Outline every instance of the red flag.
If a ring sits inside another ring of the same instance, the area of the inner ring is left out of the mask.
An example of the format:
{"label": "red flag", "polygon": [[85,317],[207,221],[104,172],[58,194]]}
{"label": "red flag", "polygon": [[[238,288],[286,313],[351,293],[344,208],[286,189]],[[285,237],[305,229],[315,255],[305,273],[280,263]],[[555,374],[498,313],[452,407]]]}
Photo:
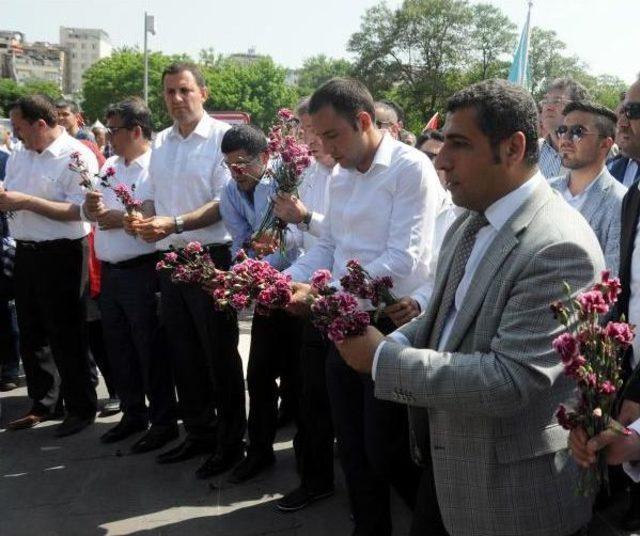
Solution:
{"label": "red flag", "polygon": [[437,130],[439,127],[440,120],[439,119],[439,114],[440,113],[436,112],[427,123],[424,127],[423,132],[427,130]]}

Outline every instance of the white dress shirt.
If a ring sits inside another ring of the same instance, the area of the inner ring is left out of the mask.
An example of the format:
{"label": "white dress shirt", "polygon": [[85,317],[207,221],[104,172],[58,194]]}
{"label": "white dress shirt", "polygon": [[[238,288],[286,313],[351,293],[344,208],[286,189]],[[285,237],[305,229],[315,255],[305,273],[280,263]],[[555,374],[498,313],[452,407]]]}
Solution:
{"label": "white dress shirt", "polygon": [[[8,160],[4,185],[7,191],[17,191],[51,201],[71,203],[81,206],[85,197],[85,190],[81,187],[79,174],[69,169],[70,155],[75,152],[79,152],[92,177],[99,171],[95,155],[82,143],[69,135],[62,127],[58,127],[61,132],[55,140],[40,153],[25,148],[22,144],[14,150]],[[90,224],[82,221],[57,221],[27,210],[18,210],[9,221],[10,234],[17,240],[34,241],[38,242],[61,239],[78,239],[87,235],[90,231]]]}
{"label": "white dress shirt", "polygon": [[[175,217],[191,212],[214,200],[220,200],[222,189],[231,178],[228,169],[222,165],[223,157],[220,147],[224,134],[231,126],[212,118],[205,112],[196,128],[185,139],[180,133],[177,124],[160,132],[154,142],[149,171],[150,179],[140,194],[140,199],[154,201],[156,215]],[[223,222],[220,221],[209,226],[179,234],[173,234],[155,243],[158,250],[167,250],[171,246],[182,249],[190,241],[198,241],[204,244],[231,242],[231,237]]]}
{"label": "white dress shirt", "polygon": [[296,227],[293,231],[295,242],[305,251],[309,251],[316,242],[322,230],[322,224],[328,209],[329,199],[330,182],[333,168],[325,166],[316,160],[306,171],[303,177],[303,181],[299,188],[299,195],[300,199],[308,211],[312,213],[308,231],[302,231]]}
{"label": "white dress shirt", "polygon": [[[99,260],[110,263],[117,263],[154,252],[156,249],[154,244],[149,244],[140,239],[126,233],[123,228],[105,230],[95,229],[95,253]],[[138,193],[148,179],[149,166],[151,155],[150,149],[126,165],[125,159],[119,156],[112,156],[105,163],[102,169],[102,173],[109,167],[114,167],[115,175],[109,179],[112,186],[121,183],[135,189],[133,193],[134,197],[138,198]],[[123,211],[124,207],[111,188],[100,188],[103,195],[103,202],[107,210],[113,209]]]}
{"label": "white dress shirt", "polygon": [[[640,222],[639,220],[635,238],[631,262],[630,293],[628,311],[628,322],[633,325],[640,325]],[[632,367],[634,370],[640,361],[640,337],[635,337],[632,343],[633,353],[633,360]],[[640,184],[637,186],[640,188]]]}
{"label": "white dress shirt", "polygon": [[425,311],[431,298],[435,277],[435,272],[438,258],[444,237],[447,231],[456,218],[464,212],[464,209],[453,204],[450,194],[447,190],[446,195],[443,199],[436,220],[436,227],[435,231],[433,253],[428,278],[410,297],[418,303],[421,311]]}
{"label": "white dress shirt", "polygon": [[336,280],[345,275],[347,261],[354,258],[359,260],[372,277],[391,276],[394,282],[393,292],[399,296],[408,295],[416,289],[428,275],[434,237],[436,215],[444,192],[432,163],[423,153],[384,134],[369,169],[364,174],[355,169],[345,169],[338,165],[334,168],[331,179],[329,207],[322,226],[321,235],[316,244],[286,271],[296,281],[307,282],[315,270],[322,268],[329,269]]}
{"label": "white dress shirt", "polygon": [[[541,182],[545,181],[544,176],[539,172],[518,188],[495,202],[486,209],[484,215],[490,223],[479,230],[472,250],[466,265],[464,274],[456,291],[454,301],[448,314],[438,344],[438,351],[443,351],[453,327],[458,313],[461,307],[474,275],[487,251],[503,226],[532,194]],[[401,333],[396,331],[389,335],[393,340],[404,345],[409,345],[409,341]],[[372,376],[374,380],[377,363],[380,352],[385,342],[383,340],[376,350],[372,368]]]}
{"label": "white dress shirt", "polygon": [[638,165],[637,161],[630,159],[628,163],[626,168],[625,173],[623,180],[623,185],[628,188],[635,182],[638,169]]}

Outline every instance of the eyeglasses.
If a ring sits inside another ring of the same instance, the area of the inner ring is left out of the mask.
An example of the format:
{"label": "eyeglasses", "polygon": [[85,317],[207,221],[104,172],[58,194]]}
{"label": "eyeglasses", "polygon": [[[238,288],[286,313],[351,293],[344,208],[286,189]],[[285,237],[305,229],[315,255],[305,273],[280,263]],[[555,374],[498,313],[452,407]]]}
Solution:
{"label": "eyeglasses", "polygon": [[556,130],[556,135],[561,139],[566,136],[568,136],[572,142],[577,144],[579,142],[587,135],[596,134],[595,132],[589,132],[585,126],[579,125],[573,125],[569,127],[565,125],[560,125]]}
{"label": "eyeglasses", "polygon": [[232,163],[222,159],[221,165],[230,171],[235,172],[239,174],[243,174],[250,166],[259,164],[259,160],[258,158],[247,161],[238,161]]}
{"label": "eyeglasses", "polygon": [[105,130],[106,134],[110,136],[116,135],[118,131],[124,129],[129,130],[134,127],[123,126],[119,126],[121,127],[106,127]]}
{"label": "eyeglasses", "polygon": [[386,121],[380,121],[376,120],[375,123],[377,127],[377,128],[381,129],[390,127],[392,124],[392,122]]}
{"label": "eyeglasses", "polygon": [[569,103],[570,101],[571,100],[564,98],[566,97],[557,97],[553,98],[547,98],[543,99],[539,102],[540,106],[558,106],[564,103]]}
{"label": "eyeglasses", "polygon": [[623,105],[620,111],[620,114],[625,116],[629,120],[635,120],[640,119],[640,102],[633,102]]}

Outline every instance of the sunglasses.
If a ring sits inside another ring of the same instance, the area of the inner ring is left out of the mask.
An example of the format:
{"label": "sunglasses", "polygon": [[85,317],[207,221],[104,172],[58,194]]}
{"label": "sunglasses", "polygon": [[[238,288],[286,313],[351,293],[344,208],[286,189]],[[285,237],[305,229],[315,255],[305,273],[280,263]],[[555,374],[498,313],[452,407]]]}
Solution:
{"label": "sunglasses", "polygon": [[580,125],[573,125],[569,127],[565,125],[561,125],[556,129],[556,133],[557,137],[561,139],[566,136],[570,138],[573,143],[577,143],[581,141],[586,135],[597,134],[593,132],[589,132],[584,126]]}
{"label": "sunglasses", "polygon": [[626,104],[621,108],[620,113],[624,115],[628,120],[635,120],[640,119],[640,102],[632,102]]}

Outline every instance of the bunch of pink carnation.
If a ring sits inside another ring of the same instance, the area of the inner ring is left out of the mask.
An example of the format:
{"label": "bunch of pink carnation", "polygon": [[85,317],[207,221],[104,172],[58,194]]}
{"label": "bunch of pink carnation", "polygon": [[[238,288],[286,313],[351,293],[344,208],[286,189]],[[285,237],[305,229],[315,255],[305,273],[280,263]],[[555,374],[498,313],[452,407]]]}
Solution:
{"label": "bunch of pink carnation", "polygon": [[394,282],[390,276],[377,277],[373,278],[357,259],[352,259],[347,262],[347,274],[343,276],[340,280],[342,288],[359,298],[369,300],[376,309],[376,319],[380,313],[382,307],[394,304],[398,301],[391,291]]}
{"label": "bunch of pink carnation", "polygon": [[[567,430],[582,426],[590,438],[609,427],[622,433],[628,433],[613,418],[615,396],[621,385],[621,358],[626,348],[633,342],[634,328],[626,322],[609,322],[603,327],[600,321],[600,315],[607,314],[616,301],[621,287],[618,279],[611,279],[609,271],[603,271],[600,282],[573,300],[569,286],[565,285],[568,298],[568,307],[561,302],[553,302],[552,309],[554,315],[568,330],[553,341],[553,347],[561,357],[565,375],[577,383],[578,397],[576,407],[570,410],[561,404],[556,414],[559,423]],[[584,495],[590,495],[598,491],[602,483],[608,484],[605,458],[601,456],[596,468],[585,470],[578,491]]]}
{"label": "bunch of pink carnation", "polygon": [[[79,184],[83,187],[90,191],[95,191],[96,189],[92,175],[78,150],[70,154],[70,162],[67,167],[80,175]],[[115,169],[111,166],[105,169],[104,173],[98,173],[93,175],[98,179],[99,184],[104,187],[109,187],[109,179],[115,175]]]}
{"label": "bunch of pink carnation", "polygon": [[331,273],[327,270],[318,270],[313,275],[311,281],[312,287],[318,294],[311,305],[312,321],[316,328],[334,342],[340,342],[347,338],[362,335],[370,323],[370,315],[360,309],[358,299],[349,292],[341,292],[329,285],[332,279]]}
{"label": "bunch of pink carnation", "polygon": [[157,263],[156,270],[167,270],[171,271],[171,277],[172,281],[177,282],[201,285],[203,286],[223,272],[217,269],[210,256],[204,249],[200,243],[195,241],[187,244],[185,248],[179,251],[175,250],[169,252],[165,254],[162,260]]}
{"label": "bunch of pink carnation", "polygon": [[112,189],[116,197],[123,205],[127,213],[130,214],[137,210],[139,210],[142,205],[142,202],[134,197],[133,193],[135,190],[135,184],[130,189],[125,183],[120,183],[115,185]]}

